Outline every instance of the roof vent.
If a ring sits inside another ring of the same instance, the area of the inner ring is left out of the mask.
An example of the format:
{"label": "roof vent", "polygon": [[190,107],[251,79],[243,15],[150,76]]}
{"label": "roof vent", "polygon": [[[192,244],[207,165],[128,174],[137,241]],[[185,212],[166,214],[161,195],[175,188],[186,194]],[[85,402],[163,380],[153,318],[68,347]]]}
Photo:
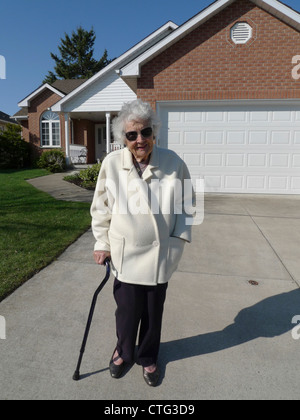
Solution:
{"label": "roof vent", "polygon": [[252,28],[248,23],[244,22],[237,22],[231,29],[231,37],[232,41],[236,44],[245,44],[252,36]]}

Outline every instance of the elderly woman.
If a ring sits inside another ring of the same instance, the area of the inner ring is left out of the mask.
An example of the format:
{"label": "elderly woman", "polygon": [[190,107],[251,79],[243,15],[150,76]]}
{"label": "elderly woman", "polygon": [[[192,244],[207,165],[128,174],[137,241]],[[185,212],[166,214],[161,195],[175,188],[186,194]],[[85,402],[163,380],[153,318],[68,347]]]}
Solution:
{"label": "elderly woman", "polygon": [[156,387],[159,377],[157,362],[160,343],[163,311],[168,282],[177,267],[183,251],[185,242],[191,242],[191,220],[183,205],[185,180],[191,180],[186,166],[182,159],[172,151],[157,147],[154,140],[159,128],[159,122],[150,105],[138,99],[124,105],[118,116],[114,120],[112,126],[114,139],[124,143],[125,147],[108,155],[102,163],[91,209],[93,233],[95,237],[94,258],[97,264],[103,264],[107,257],[111,258],[112,270],[115,277],[114,286],[114,297],[117,305],[116,320],[117,344],[109,364],[111,376],[117,379],[121,376],[126,365],[133,362],[137,336],[139,327],[137,361],[143,368],[143,377],[148,385]]}

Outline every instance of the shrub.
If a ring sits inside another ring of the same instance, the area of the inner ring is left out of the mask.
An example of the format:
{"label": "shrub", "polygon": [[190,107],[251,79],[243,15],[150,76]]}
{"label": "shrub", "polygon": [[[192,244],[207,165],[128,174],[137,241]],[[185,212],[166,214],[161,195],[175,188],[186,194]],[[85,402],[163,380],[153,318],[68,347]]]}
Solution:
{"label": "shrub", "polygon": [[101,164],[96,164],[92,166],[82,170],[78,173],[72,174],[73,175],[68,175],[63,178],[64,180],[82,187],[88,189],[95,189],[99,172],[100,170]]}
{"label": "shrub", "polygon": [[50,150],[45,152],[41,155],[41,156],[38,161],[38,167],[40,168],[44,168],[48,170],[53,173],[58,172],[62,172],[65,170],[66,166],[66,162],[65,157],[62,151],[60,150]]}
{"label": "shrub", "polygon": [[94,189],[96,184],[99,173],[101,167],[101,163],[98,163],[80,171],[79,173],[79,177],[82,181],[81,185],[85,188],[92,189]]}
{"label": "shrub", "polygon": [[29,165],[29,161],[30,147],[28,143],[24,141],[21,137],[21,126],[14,124],[7,124],[6,130],[0,134],[0,168],[10,168],[14,169],[22,168]]}

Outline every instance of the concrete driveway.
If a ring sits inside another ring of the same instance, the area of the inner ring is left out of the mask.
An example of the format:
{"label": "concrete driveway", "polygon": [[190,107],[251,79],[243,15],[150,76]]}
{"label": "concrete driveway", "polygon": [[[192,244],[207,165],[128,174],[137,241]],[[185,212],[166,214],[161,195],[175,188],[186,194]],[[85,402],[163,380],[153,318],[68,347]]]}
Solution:
{"label": "concrete driveway", "polygon": [[207,195],[205,201],[205,216],[203,225],[193,227],[193,244],[187,245],[178,270],[170,281],[165,309],[160,358],[162,377],[158,387],[150,388],[143,382],[141,367],[135,365],[119,380],[111,379],[107,366],[115,344],[114,309],[111,278],[99,297],[89,338],[81,369],[82,379],[76,383],[72,380],[92,295],[104,274],[104,268],[96,266],[92,261],[93,238],[90,230],[65,251],[59,259],[35,276],[0,304],[0,314],[6,318],[6,340],[0,340],[1,363],[0,374],[0,399],[59,400],[90,399],[109,400],[145,400],[259,399],[300,399],[300,339],[300,328],[291,322],[300,312],[300,196],[218,195]]}

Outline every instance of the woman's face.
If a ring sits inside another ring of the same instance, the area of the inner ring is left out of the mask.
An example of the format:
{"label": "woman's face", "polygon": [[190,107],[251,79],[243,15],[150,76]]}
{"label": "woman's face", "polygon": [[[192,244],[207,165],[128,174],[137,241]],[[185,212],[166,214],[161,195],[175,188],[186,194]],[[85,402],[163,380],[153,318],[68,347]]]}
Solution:
{"label": "woman's face", "polygon": [[127,147],[132,153],[135,157],[138,162],[147,161],[153,149],[153,133],[148,137],[144,138],[140,131],[150,126],[149,121],[139,120],[134,121],[128,121],[125,125],[125,133],[133,132],[137,132],[138,135],[136,140],[130,142],[126,137],[125,143]]}

